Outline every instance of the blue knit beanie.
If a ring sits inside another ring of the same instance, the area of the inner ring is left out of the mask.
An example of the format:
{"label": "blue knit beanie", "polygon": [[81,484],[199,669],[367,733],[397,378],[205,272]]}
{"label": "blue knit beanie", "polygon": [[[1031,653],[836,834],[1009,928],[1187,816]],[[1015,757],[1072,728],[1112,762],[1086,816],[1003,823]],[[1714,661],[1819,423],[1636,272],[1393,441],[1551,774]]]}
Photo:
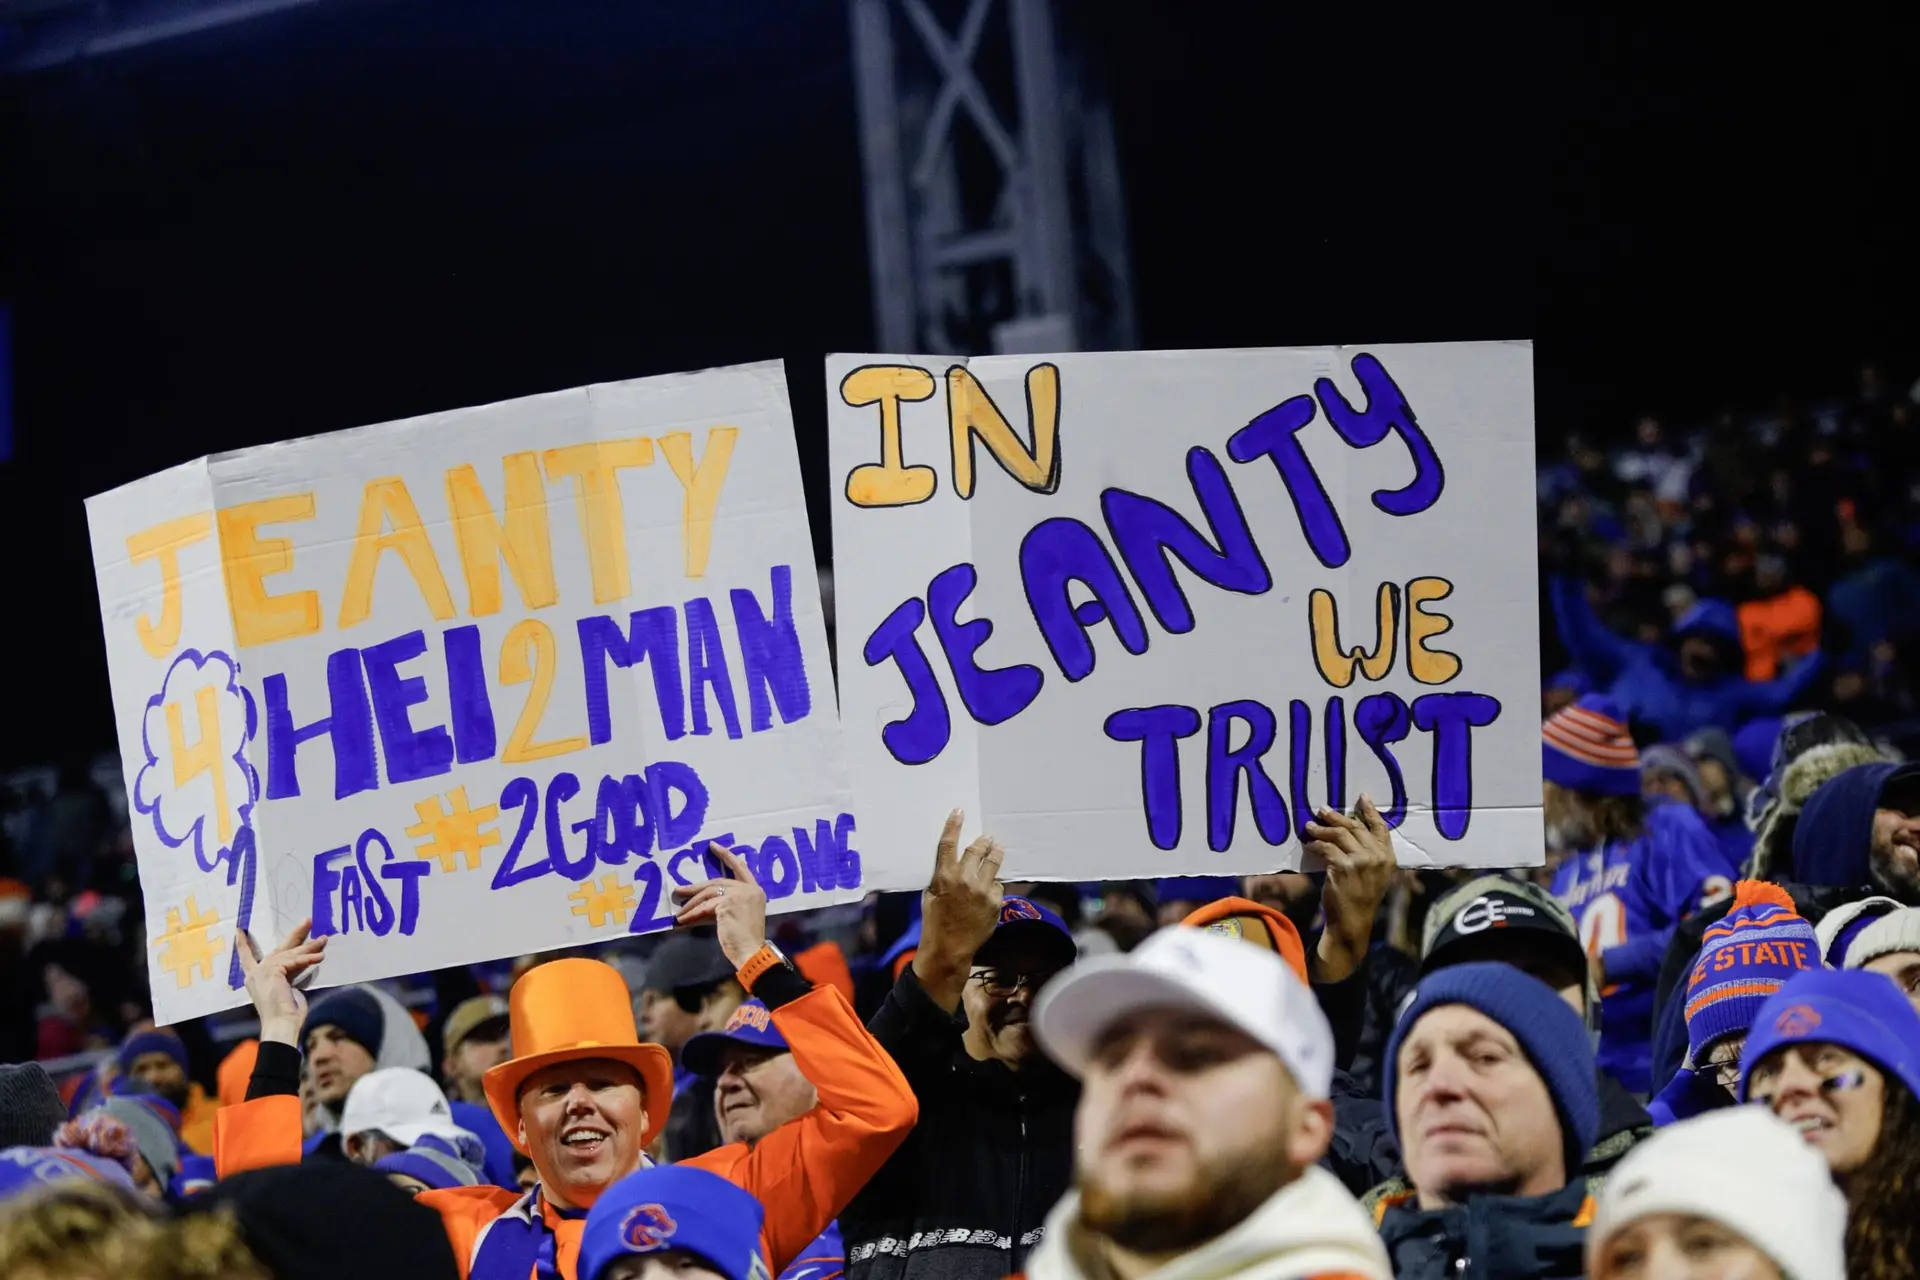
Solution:
{"label": "blue knit beanie", "polygon": [[1576,1175],[1601,1126],[1595,1054],[1587,1028],[1578,1014],[1548,985],[1506,963],[1476,962],[1442,968],[1422,979],[1397,1021],[1387,1049],[1383,1103],[1397,1143],[1401,1141],[1395,1096],[1400,1046],[1417,1021],[1434,1008],[1457,1004],[1475,1009],[1512,1033],[1545,1084],[1561,1124],[1569,1179]]}
{"label": "blue knit beanie", "polygon": [[349,987],[331,993],[312,1004],[302,1026],[300,1035],[303,1052],[308,1035],[318,1026],[335,1025],[349,1039],[361,1045],[377,1062],[384,1036],[385,1016],[378,1001],[365,991]]}
{"label": "blue knit beanie", "polygon": [[1797,913],[1788,894],[1776,884],[1743,880],[1737,885],[1733,907],[1725,917],[1708,926],[1687,987],[1685,1008],[1690,1065],[1700,1067],[1714,1042],[1748,1030],[1762,1004],[1798,972],[1820,966],[1820,946],[1813,926]]}
{"label": "blue knit beanie", "polygon": [[129,1073],[134,1062],[142,1056],[153,1053],[162,1053],[172,1058],[186,1073],[190,1068],[185,1047],[181,1040],[173,1034],[157,1030],[148,1030],[131,1034],[124,1040],[117,1053],[117,1065],[121,1073]]}
{"label": "blue knit beanie", "polygon": [[1547,719],[1543,725],[1543,773],[1546,779],[1568,789],[1592,794],[1634,796],[1641,794],[1640,759],[1624,717],[1611,697],[1590,693]]}
{"label": "blue knit beanie", "polygon": [[1872,1061],[1883,1071],[1899,1080],[1916,1098],[1920,1098],[1920,1017],[1898,985],[1885,975],[1869,971],[1809,969],[1788,982],[1758,1009],[1743,1053],[1739,1097],[1745,1102],[1751,1070],[1773,1050],[1795,1043],[1833,1044]]}

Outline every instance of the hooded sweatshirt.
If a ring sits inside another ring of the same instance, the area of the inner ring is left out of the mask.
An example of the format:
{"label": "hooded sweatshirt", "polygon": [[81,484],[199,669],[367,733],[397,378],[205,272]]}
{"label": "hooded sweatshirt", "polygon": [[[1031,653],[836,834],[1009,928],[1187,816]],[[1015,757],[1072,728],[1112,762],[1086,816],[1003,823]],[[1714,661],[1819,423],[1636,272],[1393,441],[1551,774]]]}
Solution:
{"label": "hooded sweatshirt", "polygon": [[[1677,740],[1696,730],[1711,726],[1730,727],[1787,709],[1811,687],[1823,666],[1819,650],[1796,666],[1788,676],[1765,682],[1748,681],[1741,673],[1727,673],[1705,681],[1687,680],[1681,673],[1672,647],[1628,641],[1610,631],[1594,612],[1581,579],[1557,574],[1548,585],[1558,632],[1582,671],[1617,702],[1632,720],[1655,727],[1661,740]],[[1674,628],[1674,641],[1696,634],[1723,641],[1737,651],[1740,645],[1739,623],[1731,606],[1714,599],[1698,603]]]}
{"label": "hooded sweatshirt", "polygon": [[[373,984],[342,989],[369,995],[382,1014],[381,1032],[374,1056],[374,1069],[409,1068],[431,1075],[432,1058],[426,1040],[412,1016],[395,997]],[[305,1144],[308,1159],[344,1159],[337,1131],[340,1117],[331,1108],[321,1108],[322,1130]]]}
{"label": "hooded sweatshirt", "polygon": [[1874,817],[1882,792],[1895,773],[1913,768],[1884,761],[1853,766],[1824,783],[1807,799],[1793,833],[1792,850],[1793,878],[1796,883],[1850,887],[1874,884],[1871,862],[1871,845]]}
{"label": "hooded sweatshirt", "polygon": [[[1365,1212],[1333,1175],[1315,1166],[1276,1193],[1237,1226],[1151,1272],[1152,1280],[1305,1280],[1390,1279],[1392,1272],[1384,1245]],[[1080,1196],[1070,1191],[1048,1216],[1044,1237],[1027,1265],[1026,1280],[1113,1280],[1094,1237],[1079,1223]]]}

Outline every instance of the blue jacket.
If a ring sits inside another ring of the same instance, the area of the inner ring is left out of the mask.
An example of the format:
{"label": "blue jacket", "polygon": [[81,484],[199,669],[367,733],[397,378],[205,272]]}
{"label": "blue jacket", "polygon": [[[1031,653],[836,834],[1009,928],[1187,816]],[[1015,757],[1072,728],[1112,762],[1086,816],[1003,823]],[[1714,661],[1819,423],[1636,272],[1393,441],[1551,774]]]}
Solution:
{"label": "blue jacket", "polygon": [[1422,1210],[1411,1200],[1385,1208],[1379,1229],[1398,1280],[1574,1280],[1583,1275],[1586,1222],[1593,1212],[1585,1180],[1578,1178],[1560,1191],[1537,1197],[1475,1195],[1463,1205],[1437,1210]]}
{"label": "blue jacket", "polygon": [[1565,858],[1556,871],[1551,891],[1574,917],[1586,947],[1604,953],[1608,983],[1602,990],[1599,1064],[1628,1090],[1644,1094],[1650,1090],[1654,1002],[1660,968],[1676,923],[1708,903],[1728,896],[1739,873],[1737,865],[1730,863],[1696,811],[1680,802],[1650,804],[1642,837],[1630,842],[1609,841],[1604,846]]}
{"label": "blue jacket", "polygon": [[[1612,633],[1594,612],[1586,596],[1584,583],[1576,577],[1557,575],[1550,580],[1549,591],[1557,627],[1574,660],[1598,686],[1612,696],[1630,720],[1655,727],[1663,741],[1676,741],[1699,729],[1716,725],[1730,731],[1751,718],[1784,711],[1810,687],[1824,664],[1818,651],[1782,677],[1770,682],[1751,682],[1738,674],[1727,674],[1709,681],[1689,681],[1682,676],[1671,648],[1626,640]],[[1730,606],[1710,599],[1697,605],[1675,628],[1676,638],[1703,633],[1739,643],[1738,623]]]}

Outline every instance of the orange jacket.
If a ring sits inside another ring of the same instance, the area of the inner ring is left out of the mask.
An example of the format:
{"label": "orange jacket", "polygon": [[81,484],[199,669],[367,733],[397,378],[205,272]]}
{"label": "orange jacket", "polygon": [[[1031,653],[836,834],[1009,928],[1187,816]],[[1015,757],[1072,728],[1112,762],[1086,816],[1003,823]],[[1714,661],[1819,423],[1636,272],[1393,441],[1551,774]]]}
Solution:
{"label": "orange jacket", "polygon": [[[766,1209],[761,1248],[772,1274],[778,1275],[812,1243],[902,1142],[918,1118],[918,1103],[904,1076],[836,989],[821,987],[772,1011],[773,1021],[787,1041],[801,1073],[817,1087],[818,1103],[810,1112],[773,1130],[755,1146],[731,1143],[683,1163],[722,1175],[753,1194]],[[300,1106],[296,1096],[274,1094],[220,1110],[216,1118],[215,1153],[219,1176],[268,1165],[297,1162],[301,1156]],[[484,1229],[523,1198],[522,1194],[493,1186],[422,1192],[416,1199],[438,1211],[465,1278]],[[577,1280],[576,1266],[584,1220],[542,1214],[553,1225],[556,1265],[563,1280]]]}
{"label": "orange jacket", "polygon": [[182,1110],[180,1137],[183,1144],[196,1155],[212,1155],[215,1118],[222,1105],[218,1098],[208,1096],[200,1084],[195,1083],[190,1086],[189,1100]]}
{"label": "orange jacket", "polygon": [[1823,611],[1819,599],[1805,587],[1797,585],[1774,597],[1746,602],[1738,606],[1737,613],[1746,658],[1745,675],[1750,682],[1767,682],[1776,678],[1782,658],[1805,656],[1819,647]]}

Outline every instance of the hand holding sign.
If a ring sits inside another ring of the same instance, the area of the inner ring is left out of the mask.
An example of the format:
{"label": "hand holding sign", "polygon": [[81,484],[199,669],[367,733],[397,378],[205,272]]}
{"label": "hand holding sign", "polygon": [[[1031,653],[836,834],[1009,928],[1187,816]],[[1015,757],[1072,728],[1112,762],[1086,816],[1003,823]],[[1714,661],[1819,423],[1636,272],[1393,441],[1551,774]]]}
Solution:
{"label": "hand holding sign", "polygon": [[1358,968],[1369,947],[1374,919],[1391,883],[1396,867],[1391,832],[1369,797],[1362,795],[1354,817],[1326,808],[1319,810],[1317,822],[1307,823],[1305,852],[1324,858],[1328,870],[1322,900],[1325,924],[1313,968],[1317,982],[1338,982]]}
{"label": "hand holding sign", "polygon": [[297,926],[275,950],[263,956],[250,934],[241,929],[239,953],[247,991],[260,1020],[260,1041],[299,1046],[299,1033],[308,1009],[307,996],[293,984],[296,978],[317,966],[325,957],[327,937],[309,937],[311,919]]}
{"label": "hand holding sign", "polygon": [[730,875],[674,889],[673,896],[682,902],[674,920],[677,927],[689,927],[709,923],[715,924],[718,942],[729,961],[739,968],[766,944],[766,894],[743,859],[719,843],[711,843],[708,850]]}
{"label": "hand holding sign", "polygon": [[944,1009],[955,1010],[975,952],[988,940],[997,924],[1004,891],[998,877],[1005,851],[998,840],[982,834],[960,854],[957,843],[964,814],[956,808],[949,814],[938,842],[933,876],[922,898],[922,936],[912,967],[929,996]]}

